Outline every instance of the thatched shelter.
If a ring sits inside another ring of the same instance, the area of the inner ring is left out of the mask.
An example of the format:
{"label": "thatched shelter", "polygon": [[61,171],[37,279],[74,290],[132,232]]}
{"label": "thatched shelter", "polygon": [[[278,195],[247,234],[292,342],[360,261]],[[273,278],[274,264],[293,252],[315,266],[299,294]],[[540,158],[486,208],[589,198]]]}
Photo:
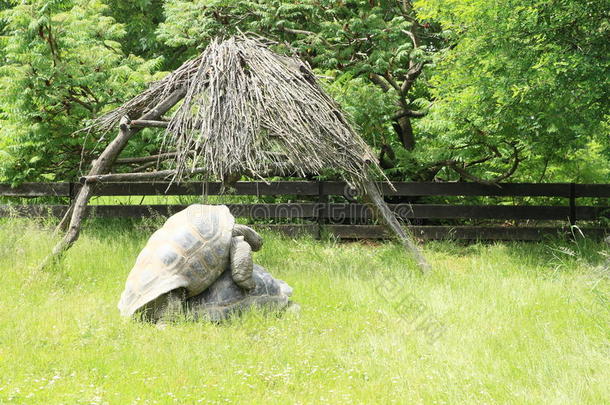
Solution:
{"label": "thatched shelter", "polygon": [[[61,225],[69,225],[67,234],[53,251],[57,257],[77,239],[93,182],[165,178],[179,181],[192,174],[203,174],[205,179],[218,179],[229,182],[243,174],[264,179],[270,175],[301,176],[319,173],[329,168],[341,172],[348,183],[364,191],[382,218],[399,237],[424,270],[428,265],[405,229],[401,227],[383,200],[371,179],[372,173],[381,171],[371,150],[349,124],[337,103],[322,90],[309,66],[297,58],[274,53],[263,40],[241,36],[223,40],[215,39],[199,57],[188,61],[176,70],[121,106],[92,121],[84,130],[101,132],[105,137],[114,128],[119,127],[119,133],[94,162],[88,175],[82,178],[83,186]],[[142,127],[164,127],[164,153],[156,156],[157,164],[163,159],[171,163],[171,169],[152,172],[109,174],[112,164],[129,141]],[[162,120],[162,116],[172,110],[170,119]]]}

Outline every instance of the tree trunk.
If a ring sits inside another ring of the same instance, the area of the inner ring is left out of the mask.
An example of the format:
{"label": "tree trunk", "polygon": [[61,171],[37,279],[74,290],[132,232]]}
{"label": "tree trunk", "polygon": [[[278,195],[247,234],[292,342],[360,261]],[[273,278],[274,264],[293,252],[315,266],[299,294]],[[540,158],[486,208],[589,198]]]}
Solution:
{"label": "tree trunk", "polygon": [[392,169],[396,167],[395,159],[396,159],[394,150],[389,145],[384,143],[380,148],[381,150],[379,160],[380,167],[384,170]]}
{"label": "tree trunk", "polygon": [[395,120],[393,126],[402,144],[405,149],[410,151],[415,148],[415,139],[411,122],[411,118],[407,116],[403,116]]}

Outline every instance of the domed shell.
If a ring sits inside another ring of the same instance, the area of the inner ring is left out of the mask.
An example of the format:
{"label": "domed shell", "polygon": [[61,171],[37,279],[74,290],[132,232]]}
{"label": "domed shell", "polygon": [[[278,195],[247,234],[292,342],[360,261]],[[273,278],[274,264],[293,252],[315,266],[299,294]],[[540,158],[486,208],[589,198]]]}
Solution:
{"label": "domed shell", "polygon": [[246,291],[237,285],[232,278],[230,270],[226,270],[212,285],[200,294],[187,300],[187,305],[191,314],[197,319],[201,318],[216,321],[225,319],[248,308],[253,307],[282,310],[290,304],[290,298],[292,294],[292,288],[284,281],[274,278],[266,269],[254,263],[252,274],[256,287],[250,291]]}
{"label": "domed shell", "polygon": [[146,245],[137,258],[135,264],[127,278],[125,289],[118,305],[120,311],[123,316],[131,316],[139,309],[163,294],[181,287],[186,288],[188,298],[199,294],[214,282],[229,265],[229,252],[235,220],[225,205],[216,206],[194,204],[168,218],[164,225],[151,236]]}

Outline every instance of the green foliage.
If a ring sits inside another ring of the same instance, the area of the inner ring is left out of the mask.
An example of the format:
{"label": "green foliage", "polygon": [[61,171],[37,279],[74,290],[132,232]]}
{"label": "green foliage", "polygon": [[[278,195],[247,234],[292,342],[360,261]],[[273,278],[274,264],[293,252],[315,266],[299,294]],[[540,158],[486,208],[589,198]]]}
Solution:
{"label": "green foliage", "polygon": [[[100,1],[37,1],[18,4],[2,12],[1,16],[8,23],[5,29],[5,64],[0,67],[0,110],[4,111],[0,133],[0,153],[9,158],[3,161],[1,176],[14,182],[44,178],[63,179],[76,173],[85,135],[73,133],[83,125],[84,120],[94,117],[109,105],[120,103],[140,90],[152,78],[151,73],[157,66],[160,60],[153,59],[146,61],[138,57],[123,54],[120,41],[125,35],[125,29],[112,18],[104,15],[108,7]],[[87,148],[91,148],[93,144],[90,139]]]}
{"label": "green foliage", "polygon": [[325,90],[336,100],[340,103],[347,114],[353,121],[359,132],[369,144],[375,148],[379,148],[379,143],[389,143],[393,141],[391,122],[391,117],[394,113],[395,107],[393,102],[395,95],[382,91],[376,86],[364,78],[337,71],[320,71],[320,76]]}
{"label": "green foliage", "polygon": [[[418,0],[420,18],[431,18],[440,22],[453,47],[438,55],[438,64],[431,80],[434,105],[427,117],[420,122],[420,130],[431,135],[430,147],[438,156],[459,158],[465,161],[476,158],[486,149],[505,146],[510,142],[517,144],[524,160],[519,175],[520,179],[539,181],[547,179],[577,181],[607,181],[609,175],[607,162],[610,155],[608,136],[608,112],[610,96],[609,58],[610,50],[607,1],[531,0],[516,0],[501,2],[450,0]],[[489,165],[486,170],[494,170],[494,165]]]}
{"label": "green foliage", "polygon": [[[396,92],[392,90],[385,92],[365,78],[338,71],[321,71],[320,76],[325,89],[342,107],[351,119],[353,125],[373,149],[380,151],[381,164],[385,169],[386,174],[393,178],[401,178],[407,173],[412,173],[417,170],[417,165],[412,158],[413,154],[403,148],[392,125],[392,118],[396,109]],[[390,158],[387,153],[398,154],[398,158],[390,164],[386,161]]]}
{"label": "green foliage", "polygon": [[111,0],[103,0],[104,4],[108,5],[104,13],[112,17],[125,28],[126,33],[120,40],[123,52],[127,55],[132,54],[147,60],[162,57],[162,64],[160,69],[164,71],[170,71],[176,68],[184,61],[186,57],[192,54],[188,46],[169,46],[158,39],[156,31],[165,18],[163,5],[165,0],[139,0],[133,1]]}
{"label": "green foliage", "polygon": [[367,75],[371,73],[382,74],[389,71],[397,78],[407,73],[410,61],[424,61],[429,55],[423,47],[416,49],[405,32],[413,28],[414,22],[405,16],[396,1],[381,1],[375,2],[349,1],[344,2],[311,0],[301,1],[288,0],[250,1],[169,0],[164,3],[166,18],[159,28],[159,39],[172,46],[186,46],[202,50],[211,38],[220,35],[226,36],[241,32],[254,32],[279,41],[285,41],[315,67]]}
{"label": "green foliage", "polygon": [[[14,181],[73,178],[83,161],[84,166],[104,144],[75,132],[84,121],[138,93],[157,71],[169,71],[201,51],[213,37],[243,32],[275,39],[278,52],[296,52],[324,77],[325,88],[342,104],[369,144],[376,150],[388,175],[395,180],[496,180],[607,182],[610,172],[609,58],[607,1],[550,0],[491,2],[480,0],[355,1],[305,0],[140,0],[127,2],[115,0],[63,0],[23,2],[0,0],[0,181]],[[126,148],[125,155],[149,154],[158,151],[158,132],[145,131]]]}
{"label": "green foliage", "polygon": [[108,6],[104,11],[105,14],[112,16],[115,21],[119,23],[124,27],[126,35],[121,39],[122,49],[127,54],[133,54],[147,58],[159,56],[165,50],[160,42],[156,38],[155,31],[158,25],[163,19],[163,0],[138,0],[132,1],[110,0],[105,0],[102,2]]}

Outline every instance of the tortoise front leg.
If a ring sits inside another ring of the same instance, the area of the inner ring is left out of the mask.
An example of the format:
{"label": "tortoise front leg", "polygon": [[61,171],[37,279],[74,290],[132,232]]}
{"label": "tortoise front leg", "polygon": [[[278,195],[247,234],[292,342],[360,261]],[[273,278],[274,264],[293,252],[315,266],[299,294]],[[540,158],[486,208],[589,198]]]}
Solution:
{"label": "tortoise front leg", "polygon": [[262,248],[263,242],[262,238],[256,231],[249,227],[245,225],[239,224],[235,224],[233,228],[233,233],[231,234],[235,237],[239,236],[243,236],[244,240],[250,245],[253,251],[258,251]]}
{"label": "tortoise front leg", "polygon": [[253,270],[252,247],[245,241],[243,236],[236,236],[232,238],[230,252],[230,262],[232,277],[235,283],[242,288],[249,290],[256,288],[256,284],[252,276]]}

